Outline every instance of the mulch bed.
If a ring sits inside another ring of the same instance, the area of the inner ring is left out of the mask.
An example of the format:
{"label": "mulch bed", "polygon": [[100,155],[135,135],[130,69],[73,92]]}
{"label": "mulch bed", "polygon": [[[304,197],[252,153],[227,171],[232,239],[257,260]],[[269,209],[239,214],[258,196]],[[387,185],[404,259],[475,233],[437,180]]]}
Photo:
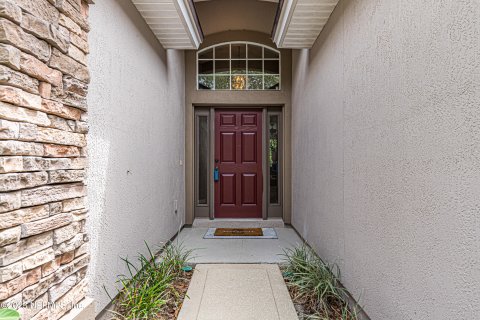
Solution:
{"label": "mulch bed", "polygon": [[[299,320],[306,320],[310,316],[315,315],[316,311],[310,298],[306,296],[301,296],[298,292],[296,288],[288,284],[288,279],[285,279],[289,293],[291,297],[294,304],[294,307],[297,313]],[[342,306],[338,304],[338,301],[332,301],[330,304],[331,308],[338,314],[340,315]],[[332,316],[326,316],[325,319],[330,319],[334,320],[339,319],[343,320],[344,318]],[[350,316],[349,320],[354,320],[356,319]]]}
{"label": "mulch bed", "polygon": [[[173,286],[170,293],[170,298],[167,303],[163,306],[162,310],[158,315],[153,318],[148,320],[176,320],[180,311],[188,289],[191,279],[193,275],[193,270],[189,272],[182,272],[180,277],[179,277],[173,282]],[[114,320],[120,320],[124,317],[121,316],[122,311],[115,307],[114,308],[114,312],[118,315],[109,319]]]}
{"label": "mulch bed", "polygon": [[164,307],[163,313],[159,315],[159,320],[176,320],[180,311],[188,289],[193,273],[193,271],[189,272],[183,272],[182,277],[178,278],[173,284],[175,294],[172,296],[176,298],[170,299],[168,303]]}

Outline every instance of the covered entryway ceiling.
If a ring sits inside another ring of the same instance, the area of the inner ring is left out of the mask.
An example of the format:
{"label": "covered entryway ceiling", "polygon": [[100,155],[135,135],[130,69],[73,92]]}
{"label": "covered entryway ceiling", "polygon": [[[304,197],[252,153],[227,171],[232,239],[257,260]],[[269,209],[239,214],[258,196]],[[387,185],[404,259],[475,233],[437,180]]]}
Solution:
{"label": "covered entryway ceiling", "polygon": [[197,0],[195,3],[196,10],[205,36],[223,31],[242,30],[255,31],[263,33],[270,34],[275,20],[275,16],[278,6],[278,2],[253,0]]}
{"label": "covered entryway ceiling", "polygon": [[192,0],[132,0],[132,1],[163,47],[167,49],[197,49],[203,40],[203,36]]}
{"label": "covered entryway ceiling", "polygon": [[279,48],[310,48],[313,44],[325,25],[339,0],[220,0],[131,0],[135,5],[160,42],[165,48],[180,49],[197,49],[203,40],[203,36],[230,30],[248,30],[271,34],[274,41]]}
{"label": "covered entryway ceiling", "polygon": [[281,6],[277,16],[275,27],[273,31],[273,39],[279,48],[311,48],[318,36],[329,19],[339,0],[281,0]]}

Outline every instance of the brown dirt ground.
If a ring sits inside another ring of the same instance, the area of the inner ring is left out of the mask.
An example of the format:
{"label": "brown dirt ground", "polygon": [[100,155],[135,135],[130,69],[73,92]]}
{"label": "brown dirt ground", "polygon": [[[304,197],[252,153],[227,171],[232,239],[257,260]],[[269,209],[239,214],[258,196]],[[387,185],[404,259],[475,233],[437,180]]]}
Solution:
{"label": "brown dirt ground", "polygon": [[193,270],[190,272],[183,272],[182,277],[177,279],[173,284],[172,297],[169,301],[164,307],[164,309],[159,316],[158,320],[176,320],[180,311],[188,289],[191,278],[193,274]]}
{"label": "brown dirt ground", "polygon": [[[287,279],[285,279],[287,286],[289,292],[294,304],[295,309],[300,320],[308,319],[308,317],[316,314],[313,304],[312,299],[306,296],[301,296],[296,288],[290,285],[289,284]],[[333,314],[328,315],[322,314],[325,319],[338,320],[345,320],[341,315],[341,309],[344,306],[337,301],[330,301],[330,307]],[[346,320],[355,320],[356,318],[350,316]]]}
{"label": "brown dirt ground", "polygon": [[[174,282],[170,292],[170,298],[165,306],[164,304],[161,312],[151,320],[176,320],[182,306],[184,300],[193,274],[193,270],[189,272],[182,272],[179,278],[177,278]],[[121,315],[122,311],[115,307],[115,313],[118,315],[112,318],[113,319],[118,320],[123,318]]]}

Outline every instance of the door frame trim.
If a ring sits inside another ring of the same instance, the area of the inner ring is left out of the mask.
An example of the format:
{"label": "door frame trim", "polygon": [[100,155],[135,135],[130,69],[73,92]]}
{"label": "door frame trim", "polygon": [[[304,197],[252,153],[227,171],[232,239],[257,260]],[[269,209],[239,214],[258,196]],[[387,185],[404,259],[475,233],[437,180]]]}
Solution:
{"label": "door frame trim", "polygon": [[263,182],[262,189],[262,216],[263,220],[268,220],[268,206],[267,201],[268,187],[267,182],[268,176],[266,163],[267,161],[266,147],[267,143],[266,129],[267,121],[267,108],[262,108],[262,149],[261,147],[262,153],[262,176]]}
{"label": "door frame trim", "polygon": [[[210,132],[209,137],[210,141],[209,154],[209,168],[211,168],[215,158],[215,112],[219,109],[262,109],[262,179],[263,183],[262,198],[262,212],[261,219],[265,220],[269,219],[268,213],[269,209],[268,197],[269,179],[267,160],[268,152],[267,148],[268,140],[268,124],[269,114],[273,112],[279,114],[281,126],[280,131],[280,137],[282,146],[286,143],[283,127],[285,124],[284,119],[286,116],[284,105],[272,105],[252,104],[248,105],[228,104],[195,104],[193,106],[193,117],[196,118],[197,110],[204,110],[204,114],[209,114],[209,126]],[[210,207],[207,215],[196,216],[196,201],[195,190],[193,196],[192,219],[207,217],[211,220],[216,219],[223,219],[221,218],[215,218],[215,204],[214,206],[215,196],[213,170],[209,170],[209,203]],[[193,161],[192,165],[193,173],[193,183],[194,191],[197,187],[196,160],[196,132],[195,125],[196,121],[194,121],[192,142],[194,143],[193,148]],[[286,188],[282,182],[281,187],[281,201],[282,213],[281,217],[285,222],[285,212],[286,208],[283,203],[285,194],[283,188]],[[282,168],[281,173],[282,181],[287,169],[282,160]],[[280,150],[282,159],[284,156],[285,148],[281,147]],[[277,218],[275,215],[269,218]]]}
{"label": "door frame trim", "polygon": [[[210,149],[210,153],[209,160],[210,168],[212,163],[213,165],[215,161],[215,108],[210,106]],[[215,219],[215,186],[213,174],[213,170],[210,169],[209,179],[210,183],[210,206],[209,217],[211,220]],[[195,217],[195,211],[194,214]]]}

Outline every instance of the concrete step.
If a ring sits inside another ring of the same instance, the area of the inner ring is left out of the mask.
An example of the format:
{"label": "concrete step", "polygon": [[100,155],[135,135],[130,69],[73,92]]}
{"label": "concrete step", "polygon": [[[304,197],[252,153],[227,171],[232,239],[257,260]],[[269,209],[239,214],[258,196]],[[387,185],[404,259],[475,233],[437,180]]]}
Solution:
{"label": "concrete step", "polygon": [[267,220],[259,219],[215,219],[211,220],[207,218],[196,218],[193,223],[192,227],[195,228],[284,228],[284,221],[280,218],[272,218]]}

